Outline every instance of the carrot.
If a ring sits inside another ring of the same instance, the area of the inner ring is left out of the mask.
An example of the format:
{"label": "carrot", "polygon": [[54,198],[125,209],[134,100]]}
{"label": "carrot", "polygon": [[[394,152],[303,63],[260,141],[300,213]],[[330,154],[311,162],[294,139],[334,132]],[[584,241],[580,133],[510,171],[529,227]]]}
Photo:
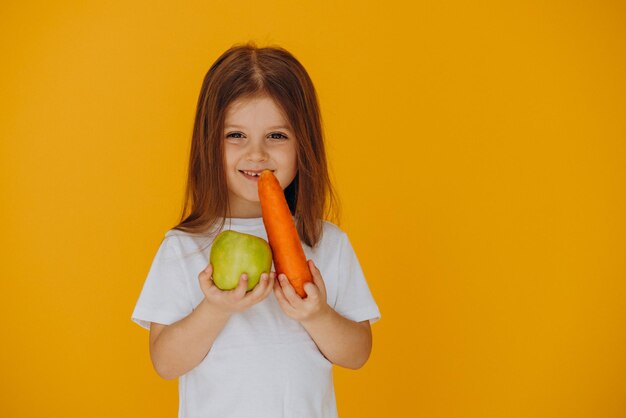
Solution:
{"label": "carrot", "polygon": [[304,284],[313,280],[307,262],[294,222],[282,189],[272,171],[266,169],[261,173],[258,183],[258,191],[261,205],[263,221],[267,232],[277,274],[284,273],[300,297],[305,297]]}

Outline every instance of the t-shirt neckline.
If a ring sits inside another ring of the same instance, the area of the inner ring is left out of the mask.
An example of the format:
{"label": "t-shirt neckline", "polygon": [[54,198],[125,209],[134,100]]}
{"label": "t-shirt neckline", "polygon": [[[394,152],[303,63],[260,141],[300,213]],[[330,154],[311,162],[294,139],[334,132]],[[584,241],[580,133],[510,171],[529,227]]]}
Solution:
{"label": "t-shirt neckline", "polygon": [[264,226],[262,217],[257,217],[255,218],[224,218],[224,226],[249,227],[255,227]]}

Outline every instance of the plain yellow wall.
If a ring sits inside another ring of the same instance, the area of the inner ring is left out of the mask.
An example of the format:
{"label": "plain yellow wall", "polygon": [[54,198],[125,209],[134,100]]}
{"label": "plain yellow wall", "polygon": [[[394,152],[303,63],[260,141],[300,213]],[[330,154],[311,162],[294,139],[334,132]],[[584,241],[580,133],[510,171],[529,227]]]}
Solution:
{"label": "plain yellow wall", "polygon": [[293,52],[309,70],[319,92],[333,173],[343,204],[343,227],[351,237],[384,318],[373,326],[374,348],[369,363],[359,371],[334,369],[339,412],[344,417],[622,417],[626,415],[626,101],[625,8],[623,2],[367,1],[250,1],[3,2],[0,8],[0,85],[1,273],[0,417],[173,417],[177,411],[177,382],[161,380],[150,367],[146,333],[129,318],[163,234],[177,221],[181,207],[193,113],[203,76],[213,61],[232,44],[254,40],[260,45],[279,44]]}

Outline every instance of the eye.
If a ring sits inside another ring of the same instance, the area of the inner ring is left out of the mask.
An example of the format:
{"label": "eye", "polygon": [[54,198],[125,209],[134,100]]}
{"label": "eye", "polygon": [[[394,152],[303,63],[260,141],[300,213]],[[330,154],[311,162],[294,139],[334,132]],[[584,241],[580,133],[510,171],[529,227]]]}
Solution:
{"label": "eye", "polygon": [[238,132],[232,132],[234,133],[230,133],[225,137],[230,138],[242,138],[242,134]]}
{"label": "eye", "polygon": [[281,133],[273,133],[271,134],[270,135],[271,139],[276,140],[285,140],[289,138],[285,135]]}

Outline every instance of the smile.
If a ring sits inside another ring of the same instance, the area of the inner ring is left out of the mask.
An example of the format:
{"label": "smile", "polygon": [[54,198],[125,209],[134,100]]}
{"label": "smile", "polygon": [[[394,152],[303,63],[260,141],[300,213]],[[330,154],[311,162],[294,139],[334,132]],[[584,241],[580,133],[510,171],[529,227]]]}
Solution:
{"label": "smile", "polygon": [[[255,170],[251,171],[249,170],[237,170],[247,179],[256,182],[259,178],[263,170]],[[273,172],[276,170],[269,170]]]}

